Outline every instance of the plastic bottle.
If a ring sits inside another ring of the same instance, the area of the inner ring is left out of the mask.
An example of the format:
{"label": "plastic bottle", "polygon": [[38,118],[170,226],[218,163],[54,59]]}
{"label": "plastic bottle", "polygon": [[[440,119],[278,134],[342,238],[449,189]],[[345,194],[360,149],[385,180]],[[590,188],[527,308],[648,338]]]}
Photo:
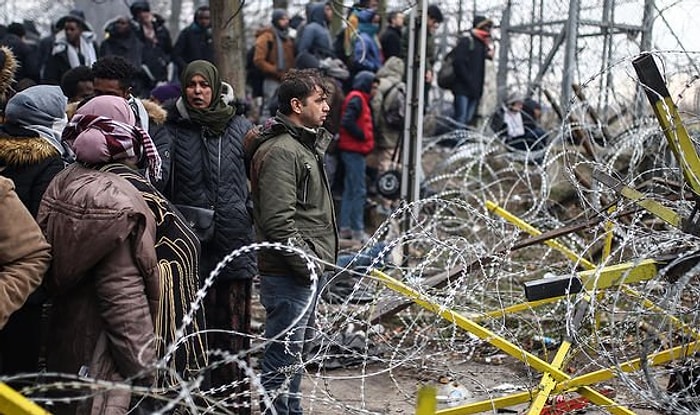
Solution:
{"label": "plastic bottle", "polygon": [[440,377],[436,398],[438,403],[438,408],[449,408],[458,406],[465,403],[473,398],[472,393],[463,385],[458,382],[447,377]]}

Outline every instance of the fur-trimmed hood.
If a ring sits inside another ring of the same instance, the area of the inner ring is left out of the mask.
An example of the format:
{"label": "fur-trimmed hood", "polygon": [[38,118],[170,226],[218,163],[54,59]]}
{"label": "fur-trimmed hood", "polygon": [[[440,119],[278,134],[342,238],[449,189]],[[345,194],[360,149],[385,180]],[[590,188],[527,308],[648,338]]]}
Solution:
{"label": "fur-trimmed hood", "polygon": [[0,166],[17,167],[36,164],[53,157],[60,156],[57,150],[47,141],[34,132],[19,128],[14,129],[10,132],[6,126],[0,129]]}

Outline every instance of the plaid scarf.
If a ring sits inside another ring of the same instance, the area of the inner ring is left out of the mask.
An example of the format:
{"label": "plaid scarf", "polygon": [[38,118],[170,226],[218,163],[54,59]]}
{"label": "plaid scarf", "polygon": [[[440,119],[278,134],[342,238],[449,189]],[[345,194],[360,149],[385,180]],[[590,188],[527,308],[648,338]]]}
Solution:
{"label": "plaid scarf", "polygon": [[[122,160],[131,158],[135,158],[139,161],[143,159],[144,153],[147,162],[146,174],[156,180],[161,180],[161,169],[162,161],[149,134],[140,127],[124,123],[102,116],[75,114],[66,126],[62,134],[62,139],[77,153],[85,154],[80,147],[93,147],[87,154],[98,155],[108,154],[108,156],[77,157],[78,161],[90,164],[104,163]],[[79,140],[77,150],[75,146],[76,141],[80,136],[87,137],[91,130],[100,134],[89,134],[90,139]]]}

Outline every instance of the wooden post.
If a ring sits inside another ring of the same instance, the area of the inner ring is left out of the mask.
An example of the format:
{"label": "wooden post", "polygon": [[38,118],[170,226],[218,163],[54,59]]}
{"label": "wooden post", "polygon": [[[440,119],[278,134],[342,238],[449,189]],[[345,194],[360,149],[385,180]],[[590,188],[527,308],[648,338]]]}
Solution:
{"label": "wooden post", "polygon": [[243,3],[239,0],[211,0],[210,5],[216,65],[221,75],[222,80],[231,84],[237,97],[245,97],[245,58],[246,50],[244,28]]}

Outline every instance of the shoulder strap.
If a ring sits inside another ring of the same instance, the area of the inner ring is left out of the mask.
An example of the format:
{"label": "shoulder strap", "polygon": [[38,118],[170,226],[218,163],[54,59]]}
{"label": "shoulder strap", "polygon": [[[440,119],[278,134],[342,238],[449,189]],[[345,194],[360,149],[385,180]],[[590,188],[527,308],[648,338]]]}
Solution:
{"label": "shoulder strap", "polygon": [[397,82],[394,84],[382,94],[382,105],[381,110],[382,108],[382,114],[384,114],[386,110],[386,104],[387,98],[393,90],[397,88],[400,84],[402,82]]}

